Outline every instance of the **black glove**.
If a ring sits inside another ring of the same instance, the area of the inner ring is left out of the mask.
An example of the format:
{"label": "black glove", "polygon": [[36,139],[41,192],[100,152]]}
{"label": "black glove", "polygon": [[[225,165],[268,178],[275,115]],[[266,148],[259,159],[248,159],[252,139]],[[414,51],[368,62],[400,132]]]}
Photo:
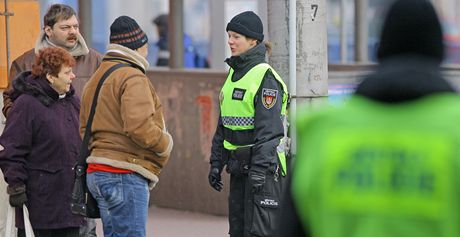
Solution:
{"label": "black glove", "polygon": [[208,176],[209,182],[209,183],[211,186],[211,187],[220,192],[223,188],[223,184],[221,180],[221,170],[219,170],[219,168],[211,166],[211,168]]}
{"label": "black glove", "polygon": [[20,209],[23,205],[23,204],[27,202],[26,187],[23,185],[19,185],[21,186],[12,186],[14,187],[8,186],[7,191],[7,192],[9,195],[9,202],[12,207],[20,207]]}
{"label": "black glove", "polygon": [[253,193],[257,193],[261,191],[262,191],[263,187],[265,183],[265,174],[261,172],[255,171],[251,169],[249,172],[249,181],[252,187],[252,189],[251,189]]}

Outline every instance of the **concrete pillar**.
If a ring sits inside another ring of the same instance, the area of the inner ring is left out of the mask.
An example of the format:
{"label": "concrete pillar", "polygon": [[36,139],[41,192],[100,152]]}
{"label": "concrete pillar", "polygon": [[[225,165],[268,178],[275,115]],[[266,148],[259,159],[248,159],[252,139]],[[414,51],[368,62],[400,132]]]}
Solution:
{"label": "concrete pillar", "polygon": [[297,67],[296,92],[299,102],[304,102],[327,96],[328,92],[328,74],[327,41],[327,18],[326,14],[327,5],[326,0],[297,0]]}
{"label": "concrete pillar", "polygon": [[267,1],[258,1],[257,4],[257,13],[263,23],[264,27],[264,31],[263,31],[265,38],[265,40],[271,40],[270,37],[271,37],[268,33],[268,27],[267,29],[268,19],[267,21],[268,15],[268,8],[267,10],[268,5]]}
{"label": "concrete pillar", "polygon": [[[311,98],[327,96],[327,33],[326,0],[296,0],[297,10],[297,25],[296,60],[297,83],[296,95],[300,97],[306,97]],[[270,38],[273,45],[273,50],[272,55],[269,60],[271,65],[276,69],[287,83],[289,76],[289,52],[288,48],[290,43],[288,36],[289,34],[287,26],[289,21],[288,15],[289,1],[267,0],[268,18],[268,29]]]}
{"label": "concrete pillar", "polygon": [[[268,29],[271,40],[273,44],[273,52],[270,58],[270,64],[275,68],[285,81],[292,84],[287,83],[292,97],[289,111],[289,115],[291,120],[295,118],[298,109],[303,109],[306,107],[315,107],[323,104],[328,93],[328,72],[327,49],[327,33],[326,0],[291,0],[289,1],[267,0],[268,18]],[[292,36],[294,42],[289,41],[290,30],[286,27],[289,23],[290,18],[289,9],[293,9],[295,13],[296,22],[292,24],[296,29],[296,34]],[[292,139],[291,152],[296,153],[296,144],[295,123],[291,122],[290,135]],[[288,71],[291,63],[295,63],[295,68],[291,68],[291,73]],[[289,50],[291,44],[295,44],[295,50]],[[296,55],[290,58],[289,52]],[[288,6],[294,2],[296,6]],[[292,76],[296,78],[289,78]]]}

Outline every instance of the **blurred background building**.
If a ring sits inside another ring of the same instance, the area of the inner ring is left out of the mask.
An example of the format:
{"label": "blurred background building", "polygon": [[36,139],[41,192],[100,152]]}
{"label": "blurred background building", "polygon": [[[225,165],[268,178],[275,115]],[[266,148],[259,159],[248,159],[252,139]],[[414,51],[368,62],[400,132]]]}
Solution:
{"label": "blurred background building", "polygon": [[[262,1],[254,0],[225,0],[221,1],[203,0],[184,0],[183,23],[184,33],[190,36],[194,49],[199,56],[207,59],[210,64],[211,68],[224,68],[223,60],[230,55],[230,51],[227,49],[225,40],[226,35],[225,28],[225,24],[236,14],[244,10],[252,10],[259,13],[259,7],[263,7]],[[82,2],[91,12],[91,28],[90,36],[84,35],[89,44],[98,51],[103,53],[108,43],[109,29],[110,25],[116,17],[123,15],[127,15],[134,18],[148,35],[150,50],[148,60],[153,67],[158,57],[158,50],[155,44],[159,38],[156,27],[151,21],[160,14],[169,14],[169,0],[134,0],[130,1],[122,0],[105,0],[89,1],[67,0],[39,0],[40,6],[40,15],[43,16],[49,6],[54,3],[63,3],[72,6],[78,13]],[[215,60],[220,63],[213,63],[211,56],[212,27],[216,27],[212,34],[220,34],[219,38],[225,39],[220,44],[220,49],[225,53],[220,53],[221,58]],[[225,8],[225,16],[219,15],[212,15],[212,8]],[[88,22],[84,19],[79,19],[83,22]]]}
{"label": "blurred background building", "polygon": [[[232,16],[244,10],[252,10],[260,14],[266,22],[267,0],[184,0],[183,23],[184,32],[191,37],[194,49],[198,55],[207,59],[211,68],[221,69],[225,67],[222,60],[230,55],[226,45],[225,23],[229,21]],[[81,1],[86,5],[90,5],[92,21],[91,39],[87,39],[92,46],[100,52],[104,52],[108,42],[109,28],[112,21],[119,15],[128,15],[136,19],[148,35],[151,51],[149,59],[151,65],[155,65],[157,58],[157,48],[155,44],[159,39],[152,19],[160,14],[169,12],[169,0],[98,0],[96,1]],[[355,3],[362,0],[327,0],[328,48],[328,62],[333,63],[354,63],[355,59]],[[445,34],[445,40],[448,51],[446,63],[460,63],[460,9],[460,0],[432,0],[442,18]],[[375,50],[378,44],[378,35],[385,12],[385,7],[391,0],[366,0],[367,38],[367,61],[375,63]],[[39,0],[41,17],[50,4],[59,2],[70,5],[79,11],[79,0]],[[342,40],[346,45],[346,54],[341,56],[341,31],[346,33]],[[224,53],[213,52],[211,44],[218,45],[214,50],[221,48]],[[224,16],[220,14],[213,14],[213,9],[223,9]],[[220,43],[212,42],[213,39],[222,39]]]}

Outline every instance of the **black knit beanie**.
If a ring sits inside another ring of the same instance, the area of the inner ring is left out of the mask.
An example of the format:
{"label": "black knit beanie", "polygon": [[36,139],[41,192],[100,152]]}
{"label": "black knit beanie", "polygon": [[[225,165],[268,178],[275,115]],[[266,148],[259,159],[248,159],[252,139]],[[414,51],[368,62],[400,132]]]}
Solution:
{"label": "black knit beanie", "polygon": [[127,16],[120,16],[114,21],[110,27],[110,44],[118,44],[129,48],[134,50],[140,48],[148,42],[148,38],[144,32],[139,26],[135,20]]}
{"label": "black knit beanie", "polygon": [[254,12],[250,11],[246,11],[239,14],[232,18],[230,22],[227,24],[226,31],[233,31],[243,35],[249,38],[252,38],[263,42],[264,37],[263,32],[263,25],[261,20]]}
{"label": "black knit beanie", "polygon": [[404,54],[412,54],[430,57],[440,63],[441,63],[444,57],[444,50],[442,30],[440,22],[434,8],[428,0],[397,0],[390,8],[388,12],[383,26],[380,43],[377,54],[377,58],[381,61],[393,56]]}

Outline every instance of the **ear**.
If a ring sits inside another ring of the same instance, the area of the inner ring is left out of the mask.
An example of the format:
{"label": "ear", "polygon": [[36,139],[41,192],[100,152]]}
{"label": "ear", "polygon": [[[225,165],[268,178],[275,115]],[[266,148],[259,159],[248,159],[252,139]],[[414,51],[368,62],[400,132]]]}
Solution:
{"label": "ear", "polygon": [[44,29],[45,34],[46,34],[49,38],[52,32],[52,27],[50,26],[45,26]]}
{"label": "ear", "polygon": [[54,79],[52,75],[49,73],[46,74],[46,79],[48,80],[50,84],[53,84],[54,83]]}

